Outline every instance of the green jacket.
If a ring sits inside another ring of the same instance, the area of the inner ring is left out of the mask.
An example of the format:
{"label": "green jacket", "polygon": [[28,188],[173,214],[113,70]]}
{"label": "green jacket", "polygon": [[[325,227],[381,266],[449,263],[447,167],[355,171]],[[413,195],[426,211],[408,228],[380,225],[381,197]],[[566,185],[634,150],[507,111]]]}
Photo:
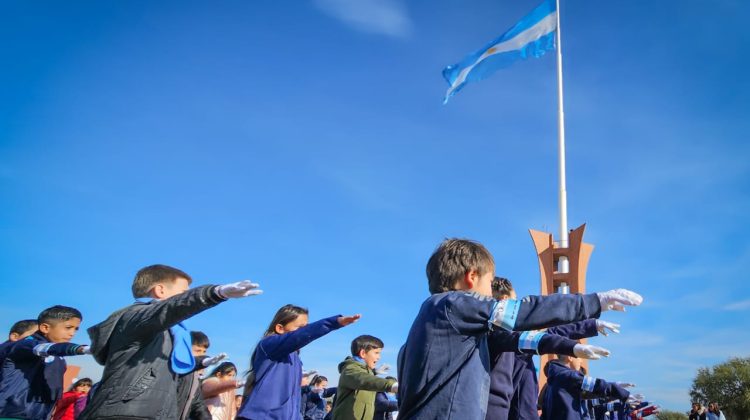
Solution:
{"label": "green jacket", "polygon": [[374,404],[376,393],[389,391],[396,381],[392,379],[385,379],[375,376],[374,372],[363,363],[357,361],[351,357],[347,357],[338,367],[340,374],[336,397],[333,409],[333,420],[372,420],[374,415]]}

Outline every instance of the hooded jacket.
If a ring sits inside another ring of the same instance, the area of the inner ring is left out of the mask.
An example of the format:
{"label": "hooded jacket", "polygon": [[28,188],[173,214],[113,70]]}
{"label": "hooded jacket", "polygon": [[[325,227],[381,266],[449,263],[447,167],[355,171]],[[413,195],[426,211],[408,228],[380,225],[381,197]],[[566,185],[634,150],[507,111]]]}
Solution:
{"label": "hooded jacket", "polygon": [[333,409],[333,420],[372,420],[375,412],[374,402],[377,392],[389,392],[397,380],[385,379],[376,376],[372,369],[350,356],[340,363],[338,367],[340,374],[336,397]]}
{"label": "hooded jacket", "polygon": [[66,363],[61,356],[71,356],[79,354],[79,345],[71,343],[50,343],[41,333],[37,333],[13,343],[6,348],[0,371],[0,417],[9,418],[32,419],[46,419],[57,401],[63,395],[63,378],[66,367]]}
{"label": "hooded jacket", "polygon": [[92,353],[97,362],[104,365],[104,371],[97,390],[81,415],[80,420],[115,418],[122,419],[180,419],[183,407],[179,407],[177,402],[178,376],[171,368],[170,359],[173,347],[172,337],[169,328],[225,300],[216,291],[216,285],[198,287],[167,299],[148,303],[136,303],[113,313],[105,321],[88,329],[91,340]]}

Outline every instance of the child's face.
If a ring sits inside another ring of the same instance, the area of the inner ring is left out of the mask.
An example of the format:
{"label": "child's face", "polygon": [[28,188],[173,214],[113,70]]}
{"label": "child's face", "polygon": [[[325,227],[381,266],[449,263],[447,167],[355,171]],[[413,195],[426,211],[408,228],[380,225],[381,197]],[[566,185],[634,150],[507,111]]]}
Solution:
{"label": "child's face", "polygon": [[296,319],[285,324],[276,324],[275,328],[276,334],[282,334],[295,331],[300,328],[306,326],[308,323],[308,315],[304,314],[300,314]]}
{"label": "child's face", "polygon": [[221,379],[227,380],[231,380],[235,379],[236,375],[236,371],[234,370],[232,370],[224,374],[219,373],[218,372],[216,376]]}
{"label": "child's face", "polygon": [[323,389],[327,388],[327,381],[320,381],[319,383],[312,387],[315,389]]}
{"label": "child's face", "polygon": [[207,347],[205,346],[196,345],[192,345],[192,352],[193,356],[201,356],[205,355],[207,351]]}
{"label": "child's face", "polygon": [[77,318],[72,318],[68,320],[55,322],[51,324],[49,323],[41,323],[39,326],[40,333],[46,337],[51,343],[63,343],[70,342],[80,327],[81,319]]}
{"label": "child's face", "polygon": [[469,290],[473,291],[482,295],[492,297],[492,282],[495,276],[494,270],[486,272],[484,275],[479,275],[476,271],[472,271],[467,274],[471,283],[466,285],[469,286]]}
{"label": "child's face", "polygon": [[9,340],[13,342],[18,341],[27,337],[35,333],[38,329],[38,327],[34,326],[34,327],[20,334],[14,332],[9,334]]}
{"label": "child's face", "polygon": [[182,293],[189,289],[189,283],[187,279],[179,277],[172,281],[166,281],[161,283],[157,283],[151,290],[151,296],[157,300],[164,300]]}
{"label": "child's face", "polygon": [[90,390],[91,389],[91,385],[89,384],[79,384],[75,389],[76,392],[80,392],[85,393],[87,394]]}
{"label": "child's face", "polygon": [[360,350],[359,357],[362,358],[370,369],[374,369],[381,357],[382,348],[375,348],[368,351]]}

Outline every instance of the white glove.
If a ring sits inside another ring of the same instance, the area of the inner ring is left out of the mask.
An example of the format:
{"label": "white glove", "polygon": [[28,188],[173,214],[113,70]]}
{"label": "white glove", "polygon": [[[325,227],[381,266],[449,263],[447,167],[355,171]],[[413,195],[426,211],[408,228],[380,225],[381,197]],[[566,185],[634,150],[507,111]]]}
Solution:
{"label": "white glove", "polygon": [[246,381],[244,380],[237,380],[236,383],[236,388],[243,388],[246,383]]}
{"label": "white glove", "polygon": [[398,391],[398,382],[397,382],[393,384],[390,390],[390,392],[395,393],[399,392]]}
{"label": "white glove", "polygon": [[202,364],[205,367],[216,364],[227,358],[229,356],[225,353],[219,353],[218,355],[211,357],[210,357],[203,359]]}
{"label": "white glove", "polygon": [[261,294],[263,291],[258,289],[259,285],[248,280],[237,282],[216,287],[216,291],[222,298],[239,298],[248,296]]}
{"label": "white glove", "polygon": [[642,394],[630,394],[628,398],[627,403],[630,404],[638,404],[644,400],[645,396]]}
{"label": "white glove", "polygon": [[573,350],[575,357],[580,358],[594,360],[600,359],[602,357],[607,357],[610,355],[610,351],[606,349],[599,347],[587,344],[576,344]]}
{"label": "white glove", "polygon": [[83,355],[91,355],[92,353],[90,346],[86,345],[81,345],[78,349],[78,354]]}
{"label": "white glove", "polygon": [[374,373],[377,375],[386,375],[390,370],[391,369],[390,365],[386,364],[382,364],[381,366],[377,367],[374,369]]}
{"label": "white glove", "polygon": [[635,384],[626,382],[615,382],[616,384],[617,385],[623,388],[632,388],[636,386]]}
{"label": "white glove", "polygon": [[643,299],[639,294],[626,289],[615,289],[605,292],[597,293],[601,304],[601,308],[602,312],[608,310],[625,311],[625,306],[637,306],[642,303]]}
{"label": "white glove", "polygon": [[597,319],[596,322],[596,326],[599,333],[605,336],[608,336],[608,331],[619,334],[620,324],[611,323],[609,322]]}

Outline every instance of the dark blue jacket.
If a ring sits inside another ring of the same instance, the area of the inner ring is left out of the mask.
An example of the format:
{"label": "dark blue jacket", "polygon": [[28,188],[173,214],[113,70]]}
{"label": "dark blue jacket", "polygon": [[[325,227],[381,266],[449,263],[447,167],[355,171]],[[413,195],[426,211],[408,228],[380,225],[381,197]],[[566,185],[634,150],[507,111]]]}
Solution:
{"label": "dark blue jacket", "polygon": [[323,390],[320,393],[314,392],[310,386],[306,386],[302,388],[302,415],[305,420],[320,420],[324,419],[327,413],[326,410],[326,399],[335,395],[337,391],[336,387],[327,388]]}
{"label": "dark blue jacket", "polygon": [[[488,340],[490,359],[490,392],[486,416],[487,420],[508,418],[514,388],[513,376],[516,354],[558,354],[573,355],[573,348],[578,342],[562,336],[541,332],[509,332],[502,330],[497,330],[490,333]],[[554,308],[549,308],[550,312],[554,312]],[[554,302],[549,300],[545,305]]]}
{"label": "dark blue jacket", "polygon": [[46,419],[63,391],[63,379],[66,368],[66,362],[59,356],[70,356],[78,354],[79,345],[71,343],[51,343],[39,332],[13,343],[6,348],[0,375],[0,417],[27,419]]}
{"label": "dark blue jacket", "polygon": [[[490,321],[506,310],[503,324],[507,329],[530,330],[567,323],[598,316],[600,312],[600,304],[597,295],[559,295],[526,297],[521,301],[507,300],[500,304],[492,298],[465,291],[454,291],[432,295],[424,302],[411,328],[406,342],[399,352],[398,364],[399,390],[399,419],[452,419],[481,420],[485,418],[490,385],[490,365],[486,334],[496,328]],[[548,305],[544,302],[555,302]]]}
{"label": "dark blue jacket", "polygon": [[[535,420],[539,418],[537,410],[539,393],[537,373],[533,358],[529,355],[520,355],[516,354],[513,366],[513,392],[508,417],[512,419],[525,420]],[[549,328],[545,331],[549,334],[554,334],[575,340],[597,336],[596,319],[589,319],[581,321]]]}
{"label": "dark blue jacket", "polygon": [[251,393],[245,397],[237,415],[237,419],[264,420],[286,420],[301,419],[301,392],[302,364],[298,354],[298,350],[313,341],[341,327],[338,321],[339,315],[317,321],[295,331],[263,338],[258,344],[252,358],[252,367],[254,374],[254,385]]}
{"label": "dark blue jacket", "polygon": [[629,397],[629,392],[623,388],[613,383],[609,383],[603,380],[585,376],[581,373],[573,370],[556,360],[547,363],[544,370],[547,377],[547,388],[544,398],[542,420],[579,420],[583,418],[583,413],[587,412],[586,406],[582,407],[584,393],[587,398],[604,398],[624,401]]}
{"label": "dark blue jacket", "polygon": [[398,411],[398,402],[394,400],[389,399],[388,394],[384,392],[377,392],[375,400],[375,412],[373,420],[393,420],[393,412]]}

